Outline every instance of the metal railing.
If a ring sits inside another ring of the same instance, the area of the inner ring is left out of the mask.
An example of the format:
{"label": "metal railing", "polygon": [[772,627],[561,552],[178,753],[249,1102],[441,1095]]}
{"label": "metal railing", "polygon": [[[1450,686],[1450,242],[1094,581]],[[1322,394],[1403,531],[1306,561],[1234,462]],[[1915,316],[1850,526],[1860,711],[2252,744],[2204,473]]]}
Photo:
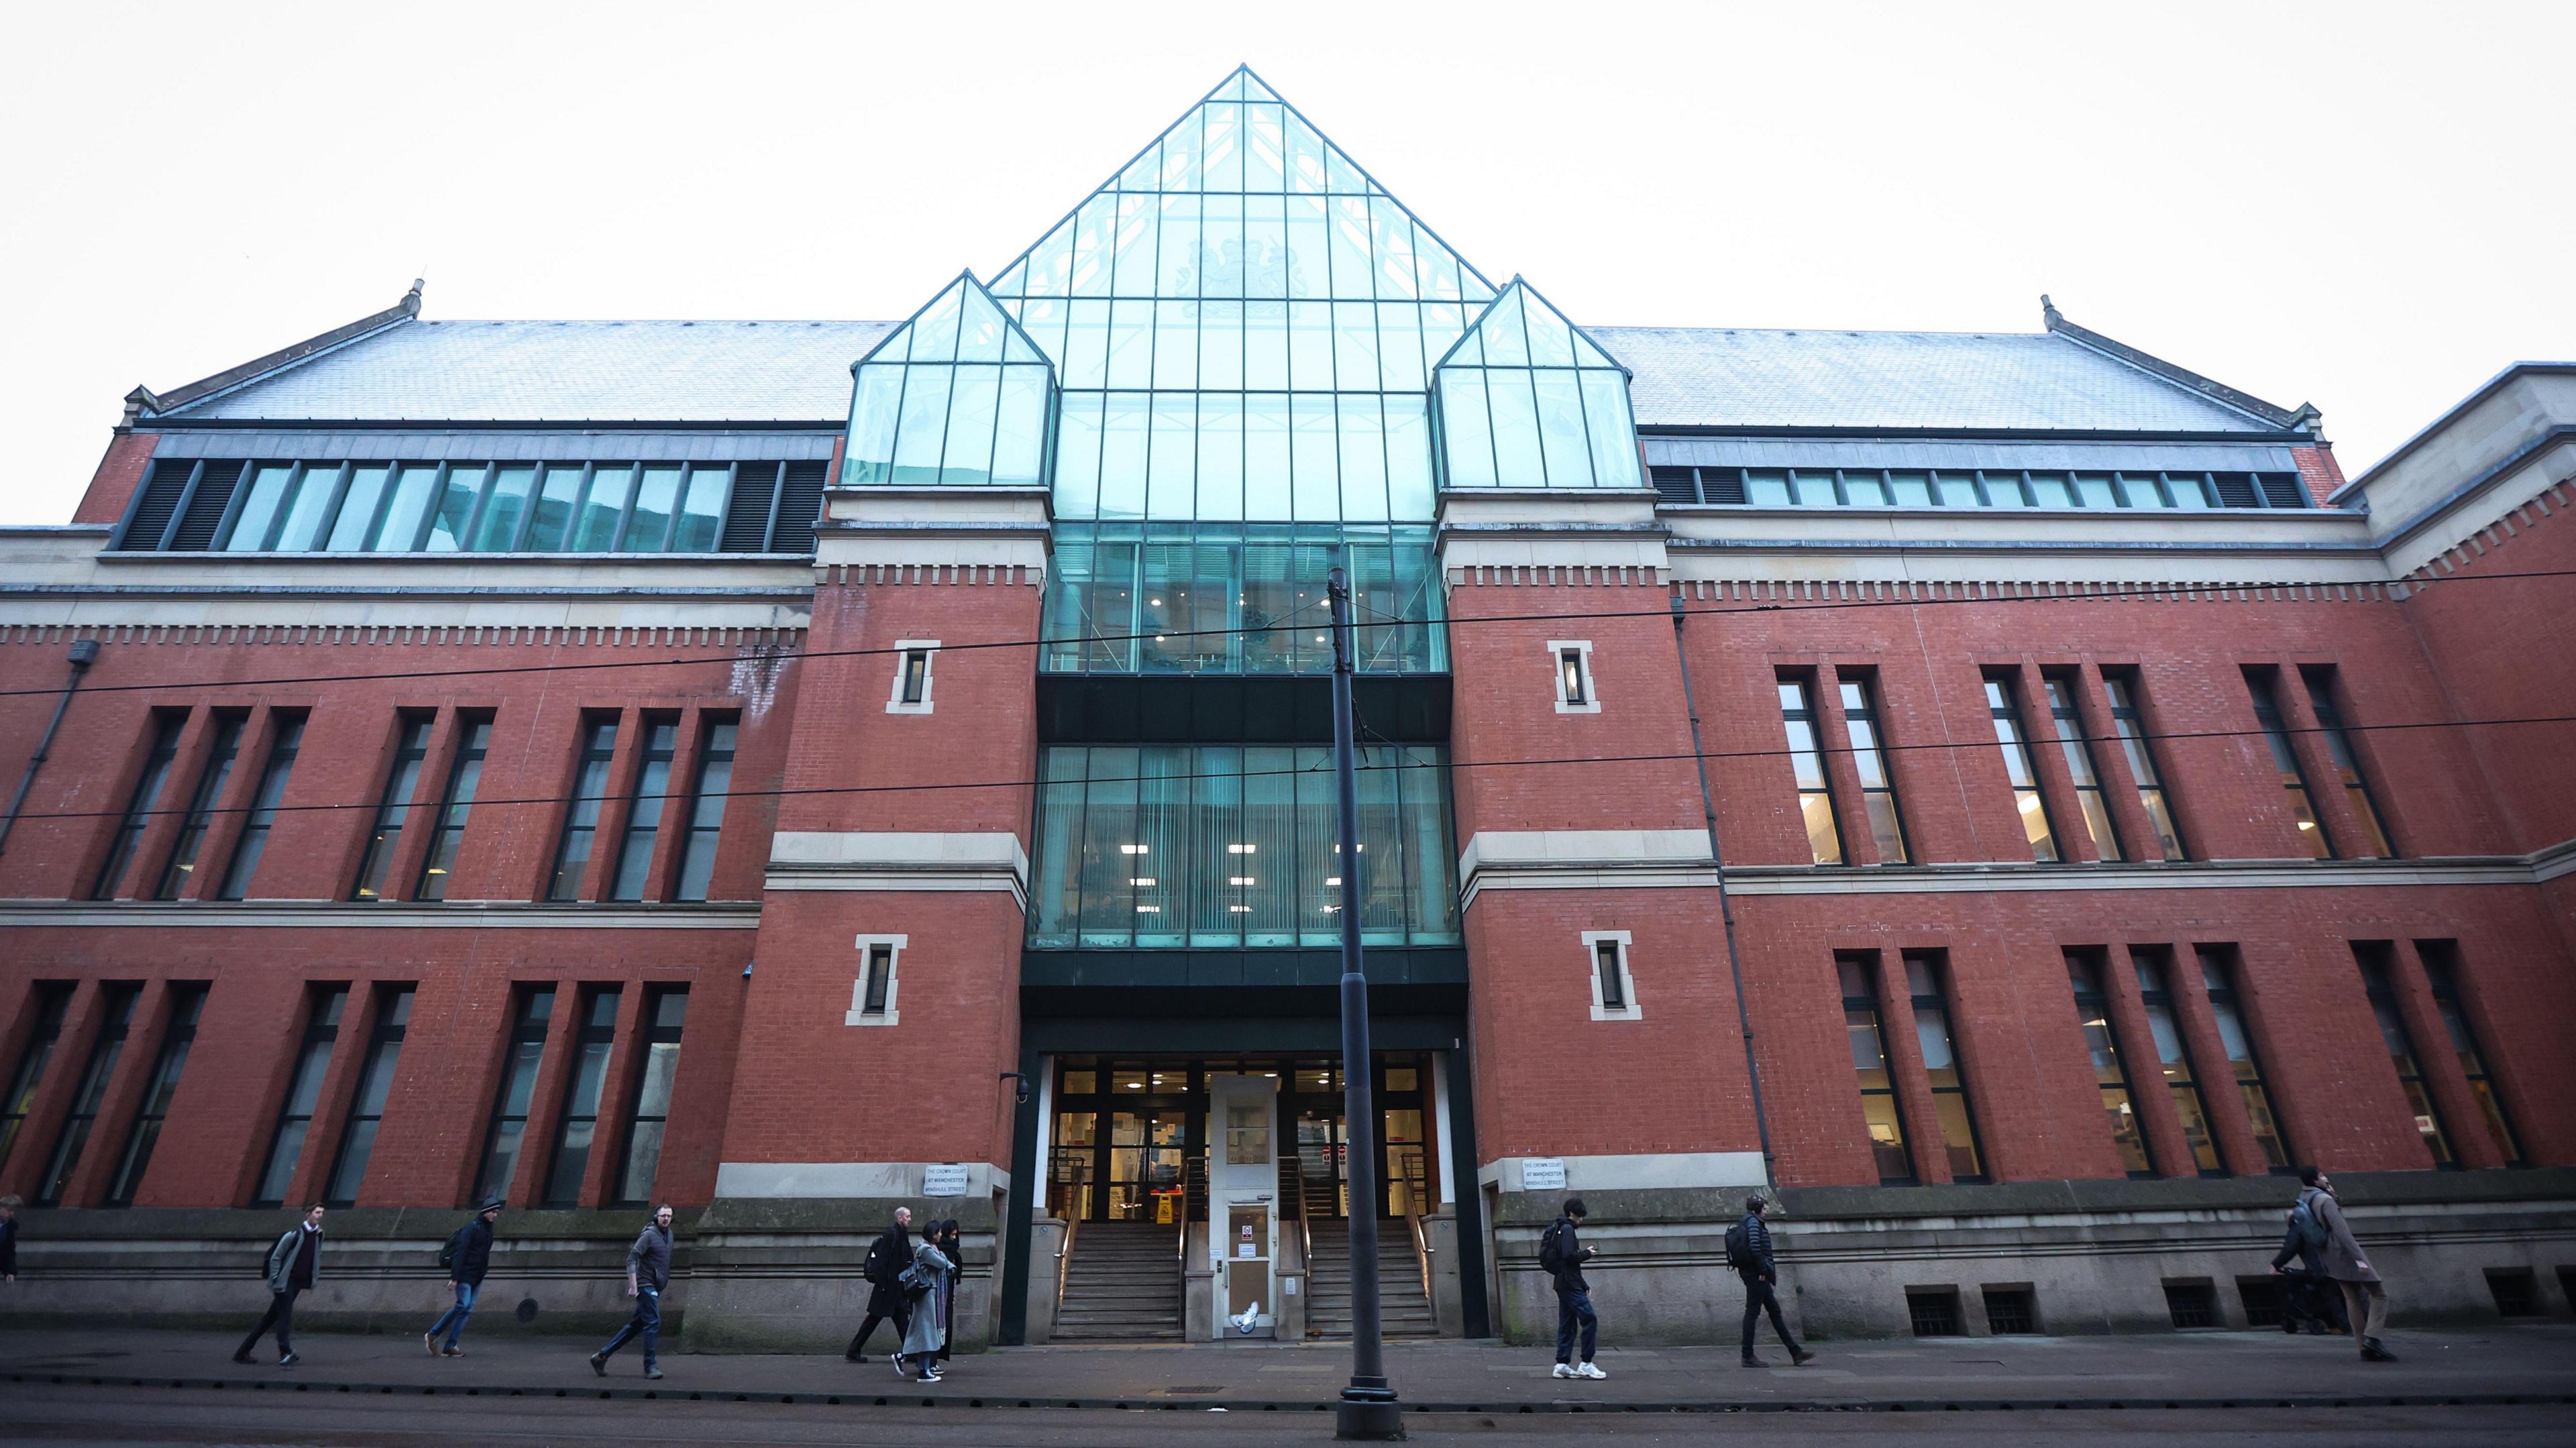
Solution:
{"label": "metal railing", "polygon": [[1067,1214],[1064,1237],[1057,1253],[1056,1292],[1057,1311],[1060,1317],[1063,1306],[1068,1272],[1075,1241],[1076,1232],[1080,1224],[1080,1213]]}

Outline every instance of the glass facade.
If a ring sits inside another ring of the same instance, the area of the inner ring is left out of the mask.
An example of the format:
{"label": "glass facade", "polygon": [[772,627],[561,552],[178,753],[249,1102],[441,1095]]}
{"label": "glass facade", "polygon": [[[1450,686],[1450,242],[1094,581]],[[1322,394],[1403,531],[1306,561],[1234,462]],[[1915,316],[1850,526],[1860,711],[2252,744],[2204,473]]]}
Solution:
{"label": "glass facade", "polygon": [[1438,582],[1428,526],[1076,522],[1056,526],[1054,575],[1049,583],[1041,669],[1064,673],[1322,674],[1332,667],[1324,577],[1337,563],[1351,570],[1358,669],[1373,673],[1439,673],[1448,670]]}
{"label": "glass facade", "polygon": [[1054,401],[1054,371],[1029,338],[969,273],[960,277],[871,351],[858,367],[844,480],[851,484],[1039,486],[1045,479],[1045,453]]}
{"label": "glass facade", "polygon": [[1640,454],[1630,410],[1626,370],[1517,277],[1438,365],[1436,394],[1446,482],[1451,487],[1552,488],[1634,488],[1643,486]]}
{"label": "glass facade", "polygon": [[1652,483],[1663,503],[1815,508],[2138,510],[2301,509],[2316,506],[2295,472],[2212,472],[2094,473],[2012,470],[1771,469],[1736,467],[1657,465],[1651,468]]}

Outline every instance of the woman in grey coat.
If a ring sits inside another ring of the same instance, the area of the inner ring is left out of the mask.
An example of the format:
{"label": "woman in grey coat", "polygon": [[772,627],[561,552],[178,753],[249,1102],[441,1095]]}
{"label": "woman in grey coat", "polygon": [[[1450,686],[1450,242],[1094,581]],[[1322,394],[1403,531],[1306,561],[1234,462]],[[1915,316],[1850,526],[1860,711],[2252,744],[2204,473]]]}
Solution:
{"label": "woman in grey coat", "polygon": [[909,1376],[907,1366],[917,1363],[921,1370],[920,1382],[940,1382],[936,1353],[945,1344],[947,1329],[943,1285],[956,1266],[927,1233],[914,1242],[913,1268],[922,1290],[908,1292],[912,1312],[900,1353],[894,1358],[898,1376]]}

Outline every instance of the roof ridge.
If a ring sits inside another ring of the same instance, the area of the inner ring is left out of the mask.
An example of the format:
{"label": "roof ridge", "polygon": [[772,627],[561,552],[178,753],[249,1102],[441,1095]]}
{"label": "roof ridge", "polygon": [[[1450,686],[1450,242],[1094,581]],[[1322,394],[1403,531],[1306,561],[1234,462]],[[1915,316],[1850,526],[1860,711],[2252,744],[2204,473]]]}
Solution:
{"label": "roof ridge", "polygon": [[1772,335],[1818,335],[1968,337],[2041,340],[2047,333],[2026,333],[2005,329],[1974,330],[1936,329],[1860,328],[1837,326],[1758,327],[1727,325],[1692,326],[1668,324],[1639,323],[1635,324],[1585,324],[1585,330],[1715,332]]}
{"label": "roof ridge", "polygon": [[130,425],[146,414],[163,415],[253,382],[342,346],[417,318],[425,281],[416,277],[409,291],[393,306],[160,395],[139,384],[125,396],[125,422]]}
{"label": "roof ridge", "polygon": [[2286,409],[2066,320],[2046,294],[2042,294],[2043,312],[2048,334],[2063,336],[2070,342],[2281,430],[2318,432],[2322,414],[2312,404],[2303,404],[2297,409]]}

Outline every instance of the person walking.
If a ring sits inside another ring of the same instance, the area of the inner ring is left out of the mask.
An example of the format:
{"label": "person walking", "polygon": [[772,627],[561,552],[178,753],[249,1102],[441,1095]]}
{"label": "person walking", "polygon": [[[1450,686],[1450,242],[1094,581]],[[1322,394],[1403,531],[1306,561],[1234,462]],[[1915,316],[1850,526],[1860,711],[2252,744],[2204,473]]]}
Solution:
{"label": "person walking", "polygon": [[[1578,1197],[1565,1200],[1562,1213],[1542,1236],[1539,1251],[1540,1265],[1552,1275],[1559,1308],[1559,1325],[1553,1377],[1600,1379],[1608,1375],[1594,1363],[1598,1323],[1581,1265],[1597,1251],[1579,1243],[1578,1230],[1587,1215],[1584,1202]],[[1574,1365],[1578,1326],[1580,1331],[1580,1366]]]}
{"label": "person walking", "polygon": [[246,1365],[253,1364],[252,1350],[262,1336],[274,1326],[279,1353],[278,1367],[291,1367],[300,1360],[291,1343],[292,1313],[296,1297],[316,1284],[325,1207],[317,1204],[310,1207],[302,1219],[279,1237],[267,1254],[265,1280],[273,1296],[266,1313],[236,1349],[232,1361]]}
{"label": "person walking", "polygon": [[1801,1348],[1787,1328],[1776,1297],[1777,1269],[1772,1242],[1765,1221],[1769,1201],[1759,1193],[1749,1196],[1742,1220],[1728,1233],[1725,1244],[1729,1263],[1737,1272],[1746,1292],[1741,1335],[1742,1365],[1748,1367],[1770,1366],[1755,1355],[1754,1338],[1759,1317],[1767,1310],[1771,1325],[1796,1366],[1810,1362],[1815,1355]]}
{"label": "person walking", "polygon": [[643,1376],[655,1380],[665,1376],[658,1367],[658,1336],[660,1324],[660,1298],[667,1285],[671,1264],[673,1207],[667,1203],[660,1206],[629,1249],[626,1261],[627,1293],[636,1300],[635,1312],[614,1337],[588,1360],[596,1375],[605,1377],[607,1360],[631,1339],[641,1336],[644,1357]]}
{"label": "person walking", "polygon": [[2295,1336],[2304,1322],[2315,1335],[2349,1331],[2342,1308],[2340,1291],[2329,1287],[2329,1279],[2323,1274],[2321,1253],[2328,1239],[2325,1229],[2303,1201],[2287,1210],[2283,1243],[2270,1264],[2273,1271],[2284,1278],[2283,1330]]}
{"label": "person walking", "polygon": [[907,1366],[918,1366],[922,1383],[940,1382],[938,1351],[945,1344],[947,1324],[943,1312],[942,1281],[955,1266],[928,1233],[914,1243],[912,1263],[904,1275],[910,1314],[901,1352],[894,1357],[897,1376],[908,1377]]}
{"label": "person walking", "polygon": [[909,1231],[912,1215],[908,1207],[897,1207],[891,1227],[873,1242],[863,1262],[862,1277],[871,1287],[864,1320],[845,1351],[845,1361],[864,1364],[863,1345],[881,1322],[892,1322],[897,1338],[896,1350],[899,1356],[909,1317],[904,1291],[898,1279],[911,1260],[913,1246]]}
{"label": "person walking", "polygon": [[[432,1356],[460,1357],[465,1353],[458,1343],[487,1272],[497,1219],[505,1204],[496,1195],[478,1204],[476,1215],[451,1235],[441,1253],[455,1301],[423,1336],[424,1346]],[[437,1340],[443,1331],[446,1337],[443,1349]]]}
{"label": "person walking", "polygon": [[2349,1323],[2363,1361],[2397,1361],[2379,1340],[2387,1314],[2387,1297],[2380,1278],[2364,1255],[2332,1191],[2331,1178],[2314,1165],[2299,1168],[2303,1189],[2298,1200],[2324,1230],[2325,1240],[2319,1252],[2323,1272],[2342,1289]]}
{"label": "person walking", "polygon": [[942,1342],[937,1355],[943,1376],[947,1371],[954,1345],[955,1298],[962,1271],[961,1229],[958,1219],[947,1219],[938,1224],[937,1239],[942,1252],[952,1266],[944,1273],[940,1289],[943,1330]]}
{"label": "person walking", "polygon": [[16,1214],[23,1201],[18,1195],[0,1196],[0,1283],[14,1284],[17,1275],[16,1248],[18,1229]]}

